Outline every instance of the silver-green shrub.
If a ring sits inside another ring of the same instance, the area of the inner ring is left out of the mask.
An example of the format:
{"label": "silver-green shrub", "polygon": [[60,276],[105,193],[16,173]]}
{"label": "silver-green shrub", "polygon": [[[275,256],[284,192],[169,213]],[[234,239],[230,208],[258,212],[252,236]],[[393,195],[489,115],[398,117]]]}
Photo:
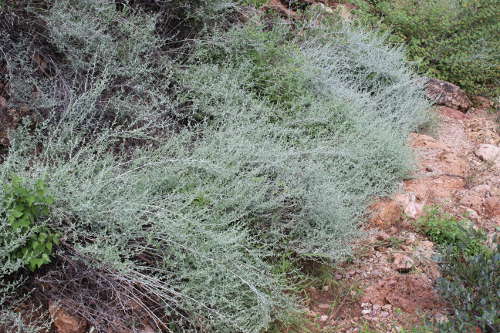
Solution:
{"label": "silver-green shrub", "polygon": [[[41,88],[29,103],[34,110],[43,106],[45,117],[29,119],[11,135],[11,148],[0,168],[0,178],[6,180],[14,173],[28,180],[44,179],[55,201],[48,224],[63,235],[53,268],[41,277],[47,298],[62,300],[102,332],[112,323],[134,326],[129,320],[132,311],[141,313],[158,325],[166,322],[172,331],[211,332],[259,332],[293,308],[293,301],[283,292],[288,288],[284,277],[273,273],[272,263],[285,249],[304,259],[338,260],[349,253],[367,204],[375,196],[387,194],[411,170],[411,158],[405,143],[408,135],[428,120],[421,84],[405,64],[400,50],[387,48],[378,36],[345,26],[330,25],[307,28],[300,39],[279,21],[270,32],[259,19],[199,43],[192,58],[181,66],[160,52],[160,43],[153,27],[156,19],[139,10],[121,10],[98,1],[83,2],[63,0],[43,14],[52,43],[64,57],[55,80],[30,76]],[[23,85],[15,70],[29,61],[9,47],[13,40],[3,43],[11,80]],[[8,256],[2,247],[2,263],[13,265]],[[14,266],[0,278],[17,270]]]}
{"label": "silver-green shrub", "polygon": [[224,145],[229,147],[236,136],[233,132],[236,124],[248,129],[249,136],[246,141],[264,149],[255,159],[271,170],[266,171],[268,181],[278,186],[272,192],[283,196],[282,202],[290,205],[278,217],[266,222],[271,235],[281,239],[287,249],[309,256],[318,256],[332,260],[338,259],[348,252],[365,207],[374,197],[389,193],[397,181],[408,175],[411,165],[410,153],[406,145],[407,135],[430,121],[428,101],[423,96],[421,83],[404,62],[402,50],[384,47],[383,37],[354,29],[346,25],[329,25],[310,28],[304,32],[306,37],[295,38],[286,25],[277,23],[270,32],[263,23],[256,21],[246,26],[234,28],[227,33],[201,45],[193,60],[195,64],[186,78],[191,89],[187,98],[193,101],[192,111],[210,119],[210,127],[217,129],[217,134],[207,136],[212,138],[222,131],[229,131],[217,140],[227,140]]}

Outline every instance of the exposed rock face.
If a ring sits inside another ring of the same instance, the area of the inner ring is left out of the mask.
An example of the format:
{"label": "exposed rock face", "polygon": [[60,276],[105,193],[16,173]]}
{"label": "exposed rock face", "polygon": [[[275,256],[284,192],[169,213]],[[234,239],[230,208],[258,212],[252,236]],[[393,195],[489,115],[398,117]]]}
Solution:
{"label": "exposed rock face", "polygon": [[58,333],[86,333],[88,325],[86,321],[78,317],[72,315],[65,311],[63,307],[56,303],[49,303],[49,312],[50,314],[57,332]]}
{"label": "exposed rock face", "polygon": [[446,106],[440,106],[438,110],[438,113],[444,116],[458,120],[465,120],[470,118],[468,115],[458,110],[450,108]]}
{"label": "exposed rock face", "polygon": [[457,86],[451,83],[433,78],[429,78],[426,83],[426,90],[428,97],[435,101],[437,105],[442,105],[465,112],[472,106],[471,102],[464,91]]}

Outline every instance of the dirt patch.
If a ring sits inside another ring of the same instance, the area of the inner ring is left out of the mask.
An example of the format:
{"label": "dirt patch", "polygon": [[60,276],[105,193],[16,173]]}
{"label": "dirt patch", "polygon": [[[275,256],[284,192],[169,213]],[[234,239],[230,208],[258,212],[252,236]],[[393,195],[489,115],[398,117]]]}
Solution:
{"label": "dirt patch", "polygon": [[434,311],[437,305],[445,305],[439,298],[433,288],[432,281],[424,274],[419,274],[415,275],[403,275],[385,278],[381,281],[374,285],[369,286],[364,293],[363,302],[382,305],[390,304],[394,308],[398,308],[408,313],[415,314],[421,311]]}

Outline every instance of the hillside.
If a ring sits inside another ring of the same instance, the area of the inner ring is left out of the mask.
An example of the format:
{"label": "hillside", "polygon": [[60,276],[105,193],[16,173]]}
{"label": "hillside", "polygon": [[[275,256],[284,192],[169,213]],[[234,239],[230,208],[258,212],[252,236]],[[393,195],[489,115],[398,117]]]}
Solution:
{"label": "hillside", "polygon": [[[481,47],[465,52],[462,44],[471,42],[447,20],[436,21],[434,10],[412,11],[410,2],[260,1],[237,0],[155,1],[0,0],[0,332],[110,333],[195,332],[261,333],[282,332],[490,332],[498,331],[498,256],[496,234],[499,224],[500,118],[498,114],[498,43],[489,27],[499,9],[495,2],[480,0],[481,5],[465,0],[438,1],[449,19],[468,16],[457,25],[478,27],[470,35],[482,41]],[[447,66],[454,58],[444,51],[438,63],[424,49],[444,50],[451,47],[474,59]],[[418,22],[430,23],[429,43],[408,39]],[[440,45],[445,29],[453,43]],[[482,80],[464,74],[482,72]],[[425,8],[438,0],[426,0]]]}

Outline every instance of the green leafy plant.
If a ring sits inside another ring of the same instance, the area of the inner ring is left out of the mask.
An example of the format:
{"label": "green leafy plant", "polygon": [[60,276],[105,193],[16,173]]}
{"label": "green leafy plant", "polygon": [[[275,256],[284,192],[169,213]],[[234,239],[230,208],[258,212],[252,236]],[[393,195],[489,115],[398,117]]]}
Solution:
{"label": "green leafy plant", "polygon": [[356,11],[361,23],[387,31],[391,32],[391,43],[405,43],[410,60],[417,61],[420,65],[420,70],[427,75],[452,82],[464,88],[468,93],[495,96],[499,95],[499,82],[500,72],[498,52],[499,46],[498,31],[500,27],[500,21],[498,15],[500,8],[499,2],[495,0],[426,0],[422,1],[408,0],[389,1],[385,0],[372,1],[362,0],[352,0],[360,8]]}
{"label": "green leafy plant", "polygon": [[471,256],[465,255],[457,258],[456,253],[449,250],[444,251],[444,259],[441,266],[442,272],[442,278],[438,280],[437,286],[443,298],[449,302],[453,309],[453,314],[447,322],[435,324],[441,332],[467,332],[478,331],[491,333],[500,331],[500,319],[497,314],[500,304],[498,290],[500,283],[500,254],[498,250],[498,243],[496,249]]}
{"label": "green leafy plant", "polygon": [[437,286],[443,298],[447,300],[453,309],[453,313],[446,322],[433,322],[428,324],[442,332],[467,332],[479,329],[483,332],[497,332],[500,328],[500,323],[498,316],[499,301],[497,287],[500,282],[498,271],[500,267],[500,256],[497,243],[494,250],[485,245],[485,233],[474,229],[467,221],[461,221],[440,211],[437,207],[433,207],[427,214],[418,221],[419,227],[429,238],[440,246],[441,257],[440,262],[442,277],[437,281]]}
{"label": "green leafy plant", "polygon": [[483,243],[486,237],[480,230],[476,230],[471,226],[469,221],[460,221],[454,217],[441,211],[438,207],[433,207],[428,211],[426,215],[421,218],[417,221],[420,230],[428,236],[430,240],[436,243],[442,247],[449,247],[452,253],[470,255],[477,255],[483,253],[488,252],[488,248]]}
{"label": "green leafy plant", "polygon": [[25,244],[15,250],[12,254],[15,257],[21,259],[30,270],[33,271],[50,262],[50,256],[52,253],[54,245],[58,245],[60,235],[51,231],[47,226],[40,224],[49,214],[49,209],[54,201],[52,197],[48,195],[46,185],[42,180],[38,180],[32,188],[27,187],[24,183],[22,177],[14,176],[10,184],[6,185],[4,190],[5,192],[4,202],[6,219],[12,229],[17,233],[25,236]]}

